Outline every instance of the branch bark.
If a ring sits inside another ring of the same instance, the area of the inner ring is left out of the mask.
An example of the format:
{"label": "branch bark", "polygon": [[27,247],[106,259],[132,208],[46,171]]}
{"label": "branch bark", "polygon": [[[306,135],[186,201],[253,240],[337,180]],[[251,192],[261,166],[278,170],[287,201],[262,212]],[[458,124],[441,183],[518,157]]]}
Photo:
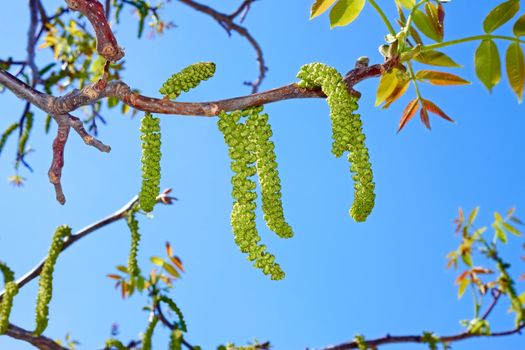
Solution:
{"label": "branch bark", "polygon": [[12,338],[16,339],[21,340],[28,343],[41,350],[68,350],[68,348],[63,347],[57,343],[53,340],[44,336],[36,336],[31,332],[10,323],[7,331],[6,335]]}

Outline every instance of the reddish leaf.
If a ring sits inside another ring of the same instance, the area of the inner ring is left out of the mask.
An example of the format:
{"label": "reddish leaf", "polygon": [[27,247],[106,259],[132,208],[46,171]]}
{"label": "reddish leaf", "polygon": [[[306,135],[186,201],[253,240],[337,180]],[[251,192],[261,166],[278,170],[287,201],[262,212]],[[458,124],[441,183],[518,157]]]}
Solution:
{"label": "reddish leaf", "polygon": [[404,95],[404,94],[407,90],[410,84],[409,85],[409,80],[398,80],[397,86],[395,88],[391,93],[385,100],[385,103],[382,108],[384,109],[388,108],[391,104]]}
{"label": "reddish leaf", "polygon": [[427,111],[424,105],[423,106],[420,111],[420,117],[422,122],[429,130],[431,129],[429,120],[429,116]]}
{"label": "reddish leaf", "polygon": [[398,131],[398,134],[401,130],[415,114],[418,110],[419,104],[418,105],[419,100],[420,99],[416,98],[411,101],[408,104],[405,108],[402,114],[397,133]]}
{"label": "reddish leaf", "polygon": [[424,107],[430,112],[435,114],[448,121],[453,122],[455,121],[442,111],[439,107],[429,100],[423,99],[422,102]]}
{"label": "reddish leaf", "polygon": [[108,274],[107,277],[115,280],[121,280],[122,278],[121,276],[114,274]]}
{"label": "reddish leaf", "polygon": [[180,270],[183,272],[185,272],[185,271],[183,267],[182,262],[177,256],[171,256],[170,259],[173,264]]}
{"label": "reddish leaf", "polygon": [[470,84],[470,82],[456,75],[450,73],[438,71],[426,70],[422,70],[416,73],[416,79],[420,80],[425,81],[433,85],[443,86],[456,85],[466,85]]}
{"label": "reddish leaf", "polygon": [[166,242],[165,247],[166,245],[166,251],[168,256],[171,257],[173,254],[173,250],[169,242]]}

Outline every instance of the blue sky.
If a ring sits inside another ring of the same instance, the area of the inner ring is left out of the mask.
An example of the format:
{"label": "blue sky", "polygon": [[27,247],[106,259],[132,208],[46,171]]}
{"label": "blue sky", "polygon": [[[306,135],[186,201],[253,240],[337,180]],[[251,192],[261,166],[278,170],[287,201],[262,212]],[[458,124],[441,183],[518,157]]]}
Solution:
{"label": "blue sky", "polygon": [[[297,236],[288,241],[276,239],[259,220],[260,233],[287,273],[285,281],[273,282],[253,268],[234,244],[229,221],[231,207],[229,158],[214,118],[163,116],[162,187],[172,187],[180,201],[170,207],[157,207],[154,219],[141,218],[140,262],[144,271],[150,267],[148,257],[164,254],[164,241],[170,241],[188,271],[171,292],[188,319],[188,340],[207,349],[229,341],[241,345],[254,339],[269,340],[279,349],[315,348],[348,341],[357,333],[373,338],[389,334],[418,334],[429,330],[441,335],[461,332],[459,320],[472,317],[472,304],[468,296],[458,302],[454,282],[457,273],[446,269],[445,255],[459,244],[452,223],[459,206],[468,209],[481,205],[480,222],[489,224],[493,213],[516,206],[518,217],[525,212],[522,151],[525,147],[525,107],[517,103],[504,77],[490,95],[474,77],[473,58],[476,42],[446,50],[464,69],[455,71],[475,83],[465,87],[440,88],[423,86],[423,95],[437,103],[456,120],[455,125],[433,117],[431,133],[415,119],[399,134],[395,134],[402,109],[414,95],[413,89],[387,111],[374,107],[377,79],[365,81],[356,88],[363,93],[360,106],[377,188],[376,207],[366,223],[354,223],[347,213],[352,201],[352,182],[345,159],[335,159],[330,152],[330,124],[326,102],[320,99],[286,101],[268,105],[283,187],[285,213]],[[44,113],[37,112],[31,144],[37,151],[29,158],[35,171],[22,189],[0,181],[0,256],[21,275],[44,257],[55,226],[68,223],[75,231],[117,210],[138,191],[140,183],[139,119],[106,110],[107,125],[100,129],[101,139],[112,146],[111,154],[102,154],[85,146],[73,133],[67,148],[63,182],[68,201],[64,208],[54,201],[53,189],[47,179],[52,137],[43,133]],[[178,26],[160,38],[136,40],[136,22],[131,11],[123,11],[123,21],[115,30],[120,43],[126,50],[124,81],[148,95],[155,95],[167,76],[196,61],[214,61],[217,65],[216,77],[180,99],[187,101],[203,101],[249,94],[242,82],[255,78],[257,71],[253,49],[235,33],[230,39],[211,18],[197,13],[173,1],[162,13]],[[101,349],[113,323],[119,323],[123,341],[135,338],[147,325],[141,296],[122,301],[106,274],[127,261],[130,236],[124,221],[96,232],[60,256],[56,269],[50,324],[45,334],[60,339],[68,332],[82,343],[82,349]],[[369,5],[352,26],[330,30],[327,15],[308,21],[310,1],[281,2],[266,0],[256,2],[245,23],[263,47],[269,70],[262,90],[291,83],[302,64],[320,61],[347,72],[359,56],[368,56],[374,64],[382,60],[377,50],[387,32]],[[8,1],[0,14],[0,57],[24,58],[28,15],[25,1]],[[475,3],[457,1],[447,4],[446,39],[482,33],[482,18],[498,1]],[[12,322],[30,330],[34,327],[35,280],[16,298]],[[455,344],[454,349],[516,349],[524,340],[516,336],[503,339],[477,340]],[[14,122],[24,105],[8,92],[0,95],[0,130]],[[11,141],[0,157],[0,180],[13,174],[11,160],[16,146]],[[500,305],[492,322],[496,330],[512,328],[513,317],[506,315],[507,304]],[[523,273],[523,265],[516,258],[524,253],[517,238],[504,250],[516,263],[515,272]],[[0,336],[0,349],[23,350],[31,347]],[[153,346],[163,349],[168,332],[159,328]],[[206,1],[228,13],[238,2]],[[61,0],[45,1],[49,8],[63,4]],[[411,349],[417,346],[385,346],[389,349]],[[393,15],[392,0],[384,7]],[[42,53],[40,64],[50,58]],[[510,33],[508,24],[500,32]]]}

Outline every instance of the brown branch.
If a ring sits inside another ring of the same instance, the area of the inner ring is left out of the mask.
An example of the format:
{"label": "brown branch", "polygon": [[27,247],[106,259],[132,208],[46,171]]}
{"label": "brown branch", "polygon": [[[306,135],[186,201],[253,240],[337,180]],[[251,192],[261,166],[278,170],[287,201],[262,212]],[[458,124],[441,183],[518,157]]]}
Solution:
{"label": "brown branch", "polygon": [[[92,224],[80,230],[65,240],[62,250],[62,252],[83,238],[96,231],[112,223],[126,218],[128,213],[138,201],[138,196],[134,196],[130,201],[117,211],[103,219]],[[23,276],[16,281],[19,288],[21,288],[40,275],[44,264],[48,257],[46,257]],[[168,205],[172,204],[175,199],[169,195],[172,189],[165,189],[157,198],[157,203]],[[0,291],[0,300],[1,302],[5,290]]]}
{"label": "brown branch", "polygon": [[[450,343],[473,338],[479,338],[483,337],[486,338],[507,336],[520,333],[525,328],[525,324],[524,324],[512,330],[500,332],[494,332],[490,334],[477,334],[466,332],[454,335],[439,337],[439,342]],[[421,336],[395,336],[387,335],[384,337],[365,341],[367,347],[372,348],[384,345],[391,344],[423,343],[426,343],[425,339]],[[320,350],[340,350],[359,349],[359,342],[354,341],[349,342],[323,348]]]}
{"label": "brown branch", "polygon": [[63,347],[57,343],[53,340],[44,336],[37,336],[32,332],[31,332],[12,324],[9,324],[7,331],[5,334],[6,335],[13,338],[24,341],[28,343],[41,350],[68,350],[68,348]]}
{"label": "brown branch", "polygon": [[[227,32],[230,36],[231,30],[236,32],[247,40],[256,52],[259,74],[257,79],[252,82],[246,82],[246,84],[252,87],[252,93],[256,93],[265,78],[267,69],[262,49],[259,44],[246,28],[234,22],[238,15],[237,11],[230,15],[220,12],[210,7],[191,0],[178,0],[182,3],[198,11],[208,15],[215,19]],[[248,6],[254,1],[244,1],[238,9],[239,13],[245,10],[246,6]]]}
{"label": "brown branch", "polygon": [[82,13],[91,23],[95,32],[97,40],[97,49],[98,53],[109,61],[115,62],[124,57],[124,53],[123,48],[119,47],[116,39],[111,29],[104,11],[104,7],[98,0],[65,0],[70,9]]}

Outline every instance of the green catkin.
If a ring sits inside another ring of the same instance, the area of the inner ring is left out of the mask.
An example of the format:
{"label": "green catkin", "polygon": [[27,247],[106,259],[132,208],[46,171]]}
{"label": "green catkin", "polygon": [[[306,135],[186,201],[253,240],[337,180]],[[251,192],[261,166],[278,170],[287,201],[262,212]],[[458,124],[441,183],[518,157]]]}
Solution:
{"label": "green catkin", "polygon": [[67,226],[59,226],[56,230],[52,239],[51,245],[49,249],[47,260],[45,262],[40,275],[38,292],[36,306],[36,327],[34,333],[36,335],[41,335],[46,328],[48,323],[49,308],[49,304],[52,298],[52,283],[54,267],[56,263],[59,254],[62,250],[65,238],[69,237],[71,234],[71,229]]}
{"label": "green catkin", "polygon": [[0,137],[0,155],[9,137],[19,126],[19,123],[15,123],[11,125],[10,125],[2,134]]}
{"label": "green catkin", "polygon": [[249,115],[251,111],[236,111],[229,114],[223,112],[219,113],[218,127],[223,134],[226,143],[229,147],[229,155],[232,161],[231,166],[234,173],[231,181],[233,186],[232,195],[234,202],[231,217],[231,221],[235,242],[243,253],[247,253],[249,261],[254,261],[254,266],[262,270],[264,274],[270,275],[273,280],[284,279],[284,273],[272,254],[266,251],[266,246],[259,244],[260,238],[256,228],[255,213],[257,195],[255,191],[256,185],[250,178],[257,174],[254,164],[256,160],[255,151],[255,143],[250,141],[250,131],[247,126],[239,122],[241,118]]}
{"label": "green catkin", "polygon": [[151,320],[146,330],[143,335],[142,340],[142,350],[151,350],[152,346],[152,338],[154,330],[158,322],[158,316],[154,315]]}
{"label": "green catkin", "polygon": [[160,183],[161,171],[160,167],[161,153],[160,119],[155,117],[147,112],[141,121],[140,131],[142,132],[141,138],[142,142],[142,184],[139,196],[139,201],[141,209],[148,213],[152,211],[156,202],[156,198],[160,191]]}
{"label": "green catkin", "polygon": [[33,113],[29,111],[26,115],[26,118],[23,132],[19,139],[18,146],[18,154],[21,155],[25,153],[27,141],[31,132],[33,124]]}
{"label": "green catkin", "polygon": [[183,335],[180,329],[175,329],[171,332],[170,337],[169,350],[181,350],[182,348],[182,341]]}
{"label": "green catkin", "polygon": [[169,97],[170,99],[174,99],[178,97],[182,91],[186,92],[193,88],[197,87],[201,82],[207,80],[213,76],[215,72],[216,66],[213,62],[200,62],[191,65],[185,68],[180,72],[173,75],[165,82],[159,91],[163,95]]}
{"label": "green catkin", "polygon": [[313,63],[302,66],[297,76],[301,80],[298,85],[304,88],[321,87],[322,91],[328,96],[327,101],[330,108],[330,114],[332,125],[332,153],[337,157],[341,157],[345,151],[349,152],[347,158],[351,164],[350,169],[354,183],[354,200],[349,214],[358,222],[365,221],[373,209],[375,198],[373,177],[368,150],[365,144],[365,136],[362,130],[362,122],[359,114],[353,113],[358,107],[356,98],[351,95],[341,75],[333,68],[320,63]]}
{"label": "green catkin", "polygon": [[127,350],[128,348],[122,344],[123,343],[116,339],[111,338],[113,339],[108,339],[105,344],[105,348],[107,349],[111,349],[114,348],[118,350]]}
{"label": "green catkin", "polygon": [[4,293],[1,300],[0,305],[0,335],[6,333],[9,323],[9,317],[12,309],[13,303],[14,298],[18,292],[18,286],[14,280],[14,273],[5,263],[0,261],[0,271],[3,276],[5,286],[4,287]]}
{"label": "green catkin", "polygon": [[290,225],[285,221],[281,197],[281,184],[277,166],[274,143],[270,139],[272,133],[267,114],[261,114],[258,110],[252,109],[252,112],[248,118],[246,124],[250,131],[252,140],[255,144],[256,166],[258,176],[261,189],[261,196],[262,208],[264,215],[264,219],[269,229],[282,238],[291,238],[293,235],[293,231]]}
{"label": "green catkin", "polygon": [[169,306],[172,311],[176,313],[179,319],[178,325],[180,330],[184,332],[187,332],[187,327],[183,314],[180,309],[177,305],[173,300],[166,296],[163,295],[159,297],[159,300],[165,303]]}
{"label": "green catkin", "polygon": [[131,242],[129,255],[128,260],[128,271],[131,277],[139,276],[140,272],[137,260],[137,254],[141,236],[140,236],[138,220],[136,218],[136,213],[139,208],[135,205],[130,211],[127,216],[127,223],[130,230],[131,236]]}

